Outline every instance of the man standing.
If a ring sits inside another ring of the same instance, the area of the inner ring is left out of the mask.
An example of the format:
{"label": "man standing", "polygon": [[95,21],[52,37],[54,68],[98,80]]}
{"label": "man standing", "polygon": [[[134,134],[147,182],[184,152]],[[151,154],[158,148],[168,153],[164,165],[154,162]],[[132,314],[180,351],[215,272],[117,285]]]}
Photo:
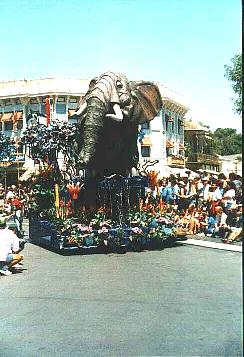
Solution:
{"label": "man standing", "polygon": [[18,237],[15,235],[13,231],[9,230],[6,226],[6,218],[4,217],[0,217],[0,265],[1,263],[0,273],[7,276],[12,274],[12,273],[9,269],[11,268],[18,263],[23,259],[23,255],[17,254],[20,252],[19,241]]}

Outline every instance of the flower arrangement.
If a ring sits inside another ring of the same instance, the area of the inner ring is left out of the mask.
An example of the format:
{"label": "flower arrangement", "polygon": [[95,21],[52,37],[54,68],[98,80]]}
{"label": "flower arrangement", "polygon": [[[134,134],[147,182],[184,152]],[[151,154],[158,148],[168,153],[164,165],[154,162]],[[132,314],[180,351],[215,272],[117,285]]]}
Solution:
{"label": "flower arrangement", "polygon": [[168,209],[166,205],[162,208],[160,201],[155,199],[154,202],[147,203],[141,200],[139,205],[129,209],[123,216],[123,220],[119,222],[112,221],[110,209],[100,208],[97,210],[88,210],[81,206],[76,212],[72,211],[72,207],[68,207],[68,202],[63,195],[59,202],[59,210],[64,213],[57,215],[53,204],[54,196],[53,192],[49,189],[50,204],[47,206],[40,206],[40,193],[44,196],[44,191],[49,190],[47,188],[36,183],[36,193],[33,198],[33,206],[36,205],[36,210],[37,214],[47,217],[48,220],[54,224],[59,235],[63,236],[67,245],[76,245],[80,247],[90,246],[94,245],[99,246],[122,246],[125,241],[130,241],[132,245],[138,251],[141,245],[148,241],[162,243],[164,240],[174,236],[176,231],[175,227],[174,217]]}

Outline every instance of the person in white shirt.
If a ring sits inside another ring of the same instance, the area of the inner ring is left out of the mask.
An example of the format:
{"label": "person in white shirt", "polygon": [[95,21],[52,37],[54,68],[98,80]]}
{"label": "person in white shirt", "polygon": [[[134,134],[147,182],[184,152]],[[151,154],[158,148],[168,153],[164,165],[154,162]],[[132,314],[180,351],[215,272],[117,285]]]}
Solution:
{"label": "person in white shirt", "polygon": [[229,182],[226,187],[225,192],[223,196],[224,204],[227,209],[230,209],[235,203],[236,205],[235,194],[236,196],[235,185],[233,182]]}
{"label": "person in white shirt", "polygon": [[201,183],[198,183],[198,206],[201,207],[203,206],[204,202],[207,202],[208,200],[209,194],[209,190],[210,184],[209,186],[209,181],[208,177],[204,177],[201,179]]}
{"label": "person in white shirt", "polygon": [[216,233],[220,238],[225,238],[226,234],[230,231],[230,227],[227,224],[227,217],[228,217],[221,206],[217,206],[215,207],[216,217],[216,221],[214,234],[216,237]]}
{"label": "person in white shirt", "polygon": [[19,254],[17,253],[19,253],[21,249],[19,246],[19,240],[17,236],[16,236],[14,232],[6,227],[6,218],[4,217],[0,217],[0,261],[1,265],[0,274],[6,275],[10,275],[13,273],[8,269],[12,269],[11,268],[22,260],[23,260],[23,256]]}

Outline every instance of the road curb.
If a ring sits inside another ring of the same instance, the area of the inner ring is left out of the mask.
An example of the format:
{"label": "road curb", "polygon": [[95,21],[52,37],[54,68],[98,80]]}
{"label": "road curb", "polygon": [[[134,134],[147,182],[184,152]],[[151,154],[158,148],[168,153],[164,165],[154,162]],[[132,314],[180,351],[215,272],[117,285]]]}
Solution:
{"label": "road curb", "polygon": [[208,241],[191,239],[187,239],[187,240],[178,241],[177,243],[189,245],[199,246],[202,247],[216,249],[224,250],[236,252],[242,252],[242,246],[238,246],[221,243],[217,243]]}

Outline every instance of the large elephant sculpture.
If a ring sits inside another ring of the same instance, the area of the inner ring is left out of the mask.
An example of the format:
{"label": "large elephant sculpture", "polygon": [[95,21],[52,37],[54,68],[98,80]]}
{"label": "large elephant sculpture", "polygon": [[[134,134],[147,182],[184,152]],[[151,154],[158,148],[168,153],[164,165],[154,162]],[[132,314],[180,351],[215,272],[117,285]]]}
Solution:
{"label": "large elephant sculpture", "polygon": [[128,174],[137,164],[139,159],[137,147],[138,125],[150,121],[158,114],[161,108],[162,104],[160,93],[157,85],[152,82],[142,81],[130,81],[122,74],[109,71],[96,78],[92,79],[87,92],[75,112],[77,116],[81,134],[78,144],[79,166],[82,168],[94,171],[99,175],[106,176],[114,173],[124,175]]}

